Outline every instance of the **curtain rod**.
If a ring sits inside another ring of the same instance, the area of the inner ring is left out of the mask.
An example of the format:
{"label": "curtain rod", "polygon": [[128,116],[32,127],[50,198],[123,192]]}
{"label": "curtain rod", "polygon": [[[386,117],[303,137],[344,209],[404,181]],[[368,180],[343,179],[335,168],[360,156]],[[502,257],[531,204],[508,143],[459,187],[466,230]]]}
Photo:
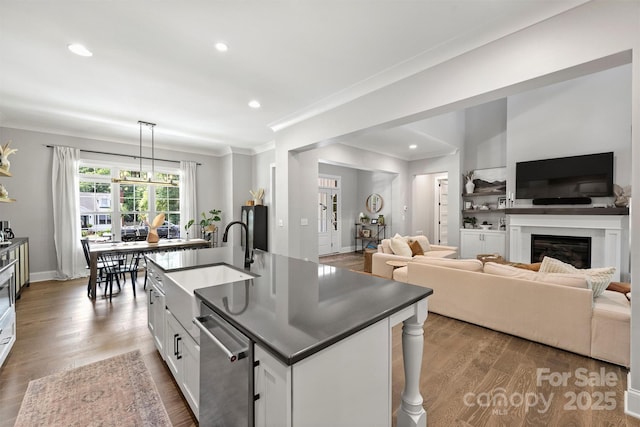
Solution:
{"label": "curtain rod", "polygon": [[[101,151],[90,150],[82,149],[78,149],[82,152],[98,154],[118,156],[131,158],[136,159],[153,160],[174,163],[180,163],[180,160],[166,159],[154,158],[143,156],[131,155],[119,153],[113,153]],[[46,145],[47,148],[53,148],[53,145]],[[199,166],[203,165],[198,162],[195,163]]]}

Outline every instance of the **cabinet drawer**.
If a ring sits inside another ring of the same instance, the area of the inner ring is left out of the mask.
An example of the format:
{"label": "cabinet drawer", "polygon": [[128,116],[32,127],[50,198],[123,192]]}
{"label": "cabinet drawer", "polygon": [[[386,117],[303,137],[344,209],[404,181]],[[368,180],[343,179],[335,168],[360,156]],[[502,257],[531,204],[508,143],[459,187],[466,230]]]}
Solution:
{"label": "cabinet drawer", "polygon": [[165,279],[164,274],[161,269],[156,266],[151,262],[147,262],[147,278],[157,289],[163,293],[165,293],[164,284]]}

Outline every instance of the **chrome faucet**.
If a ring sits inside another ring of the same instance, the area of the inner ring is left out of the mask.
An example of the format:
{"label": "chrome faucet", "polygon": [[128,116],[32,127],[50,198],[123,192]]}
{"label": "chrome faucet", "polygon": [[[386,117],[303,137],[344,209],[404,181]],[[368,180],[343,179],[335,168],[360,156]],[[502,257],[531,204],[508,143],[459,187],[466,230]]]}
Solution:
{"label": "chrome faucet", "polygon": [[253,257],[249,255],[249,250],[248,229],[246,224],[240,221],[233,221],[227,225],[223,234],[222,241],[224,243],[226,243],[228,239],[228,231],[231,226],[235,224],[241,225],[245,232],[245,247],[244,268],[248,268],[253,261]]}

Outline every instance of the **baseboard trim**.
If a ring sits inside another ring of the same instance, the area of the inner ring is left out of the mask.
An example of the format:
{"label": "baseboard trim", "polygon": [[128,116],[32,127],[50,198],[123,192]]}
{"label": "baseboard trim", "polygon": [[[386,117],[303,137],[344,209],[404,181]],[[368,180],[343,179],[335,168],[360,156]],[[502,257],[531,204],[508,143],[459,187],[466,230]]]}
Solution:
{"label": "baseboard trim", "polygon": [[[29,278],[31,283],[45,281],[66,280],[64,279],[58,279],[56,271],[46,271],[40,272],[30,273]],[[86,276],[79,276],[82,277],[90,277],[87,273]]]}
{"label": "baseboard trim", "polygon": [[627,379],[627,390],[625,391],[624,406],[625,404],[624,410],[625,414],[640,419],[640,390],[636,390],[631,388],[630,384],[631,382],[630,378],[630,374],[628,374]]}

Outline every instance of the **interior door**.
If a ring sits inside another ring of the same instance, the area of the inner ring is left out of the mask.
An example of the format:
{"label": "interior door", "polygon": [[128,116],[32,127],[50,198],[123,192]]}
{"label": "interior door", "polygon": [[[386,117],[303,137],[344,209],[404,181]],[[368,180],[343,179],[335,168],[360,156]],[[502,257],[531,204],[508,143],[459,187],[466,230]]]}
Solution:
{"label": "interior door", "polygon": [[437,223],[437,238],[438,244],[444,245],[448,245],[448,179],[438,179],[438,200]]}
{"label": "interior door", "polygon": [[321,188],[318,192],[318,255],[324,255],[339,252],[340,245],[339,236],[338,205],[338,191],[335,189]]}

